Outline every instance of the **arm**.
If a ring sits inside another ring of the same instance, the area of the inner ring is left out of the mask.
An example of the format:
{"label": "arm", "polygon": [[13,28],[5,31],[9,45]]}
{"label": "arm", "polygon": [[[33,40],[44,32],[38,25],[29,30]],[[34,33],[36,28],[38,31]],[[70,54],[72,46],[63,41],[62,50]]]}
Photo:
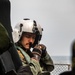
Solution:
{"label": "arm", "polygon": [[[31,66],[31,69],[34,74],[33,75],[36,75],[39,74],[41,72],[39,60],[40,61],[41,56],[42,52],[39,46],[37,45],[34,47],[33,51],[32,51],[33,57],[31,58],[31,65],[34,65],[34,67],[33,66]],[[35,67],[35,68],[34,68]]]}
{"label": "arm", "polygon": [[53,60],[51,58],[48,53],[47,53],[45,57],[41,58],[40,62],[44,70],[52,72],[50,71],[53,71],[54,67]]}
{"label": "arm", "polygon": [[51,72],[54,68],[53,60],[51,58],[46,49],[46,46],[42,44],[40,44],[42,52],[41,59],[40,58],[40,63],[44,70],[47,71]]}

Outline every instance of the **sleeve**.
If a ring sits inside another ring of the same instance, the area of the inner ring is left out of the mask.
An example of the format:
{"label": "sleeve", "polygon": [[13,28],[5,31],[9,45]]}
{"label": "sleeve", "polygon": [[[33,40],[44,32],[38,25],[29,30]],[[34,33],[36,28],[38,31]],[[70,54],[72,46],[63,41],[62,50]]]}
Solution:
{"label": "sleeve", "polygon": [[45,57],[41,58],[40,63],[43,68],[43,70],[49,71],[49,72],[53,71],[54,67],[54,65],[53,61],[48,53],[47,53]]}
{"label": "sleeve", "polygon": [[37,74],[41,73],[40,65],[38,61],[32,58],[30,64],[29,63],[30,67],[31,71],[32,71],[33,75],[39,75]]}

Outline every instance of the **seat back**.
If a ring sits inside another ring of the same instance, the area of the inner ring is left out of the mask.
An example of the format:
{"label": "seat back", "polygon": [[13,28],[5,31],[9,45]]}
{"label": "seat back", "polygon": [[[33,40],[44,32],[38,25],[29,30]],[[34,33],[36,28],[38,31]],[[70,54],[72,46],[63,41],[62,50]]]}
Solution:
{"label": "seat back", "polygon": [[0,69],[1,67],[4,72],[2,73],[6,73],[9,72],[9,71],[14,69],[15,71],[15,67],[13,61],[11,57],[11,53],[10,55],[9,51],[8,51],[4,52],[4,53],[0,55],[0,67],[1,65]]}
{"label": "seat back", "polygon": [[[10,18],[10,6],[11,8],[10,4],[11,5],[9,0],[0,0],[0,23],[4,26],[8,33],[11,41],[12,41],[12,44],[9,49],[3,50],[5,51],[1,54],[0,55],[0,73],[1,75],[5,75],[5,73],[12,70],[13,68],[16,72],[18,69],[22,64],[22,63],[16,50],[13,42],[12,35],[12,30]],[[5,43],[6,43],[6,42],[5,41]]]}

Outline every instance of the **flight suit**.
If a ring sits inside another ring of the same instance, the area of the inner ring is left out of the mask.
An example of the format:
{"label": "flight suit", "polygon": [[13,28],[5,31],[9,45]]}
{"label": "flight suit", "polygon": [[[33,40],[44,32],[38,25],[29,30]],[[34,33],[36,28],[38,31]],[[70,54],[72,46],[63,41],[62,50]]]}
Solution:
{"label": "flight suit", "polygon": [[32,55],[31,57],[27,52],[26,53],[24,49],[23,51],[23,48],[19,46],[16,46],[18,52],[22,62],[23,66],[25,66],[29,65],[32,73],[34,75],[50,75],[50,73],[54,68],[53,62],[49,55],[48,56],[48,52],[46,56],[47,57],[41,58],[40,62],[38,62],[34,59],[32,59]]}

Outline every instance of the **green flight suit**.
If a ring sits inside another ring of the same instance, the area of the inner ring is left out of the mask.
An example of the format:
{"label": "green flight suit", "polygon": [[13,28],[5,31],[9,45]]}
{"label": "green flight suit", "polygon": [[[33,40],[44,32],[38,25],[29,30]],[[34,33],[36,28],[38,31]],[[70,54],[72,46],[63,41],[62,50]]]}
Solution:
{"label": "green flight suit", "polygon": [[29,65],[32,73],[34,75],[50,75],[50,73],[54,68],[53,62],[49,55],[48,54],[43,58],[41,58],[40,62],[38,62],[34,59],[30,59],[32,58],[21,48],[22,47],[16,46],[20,57],[22,62],[23,66],[25,66]]}

